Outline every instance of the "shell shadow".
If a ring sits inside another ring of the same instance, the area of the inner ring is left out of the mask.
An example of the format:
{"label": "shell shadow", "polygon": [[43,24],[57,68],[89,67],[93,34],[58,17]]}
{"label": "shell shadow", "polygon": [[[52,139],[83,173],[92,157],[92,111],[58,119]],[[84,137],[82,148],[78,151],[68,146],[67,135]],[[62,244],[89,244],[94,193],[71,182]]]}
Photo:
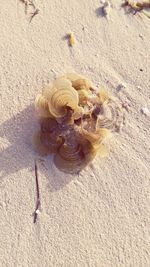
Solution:
{"label": "shell shadow", "polygon": [[[0,152],[0,182],[2,182],[5,177],[9,175],[17,172],[22,169],[28,169],[30,172],[34,170],[34,162],[35,158],[40,158],[38,154],[34,150],[32,146],[32,137],[35,130],[39,127],[37,118],[34,109],[34,105],[30,105],[1,124],[0,127],[0,134],[1,142],[3,146]],[[53,163],[52,156],[43,158],[44,166],[39,161],[39,171],[45,176],[47,180],[51,191],[59,190],[67,184],[77,176],[73,175],[64,174],[57,170]]]}
{"label": "shell shadow", "polygon": [[97,17],[104,17],[105,16],[103,11],[103,7],[100,7],[96,9],[95,12]]}
{"label": "shell shadow", "polygon": [[4,122],[0,125],[0,137],[4,142],[4,146],[0,152],[0,156],[1,160],[0,162],[1,178],[2,178],[8,175],[16,172],[24,168],[29,168],[31,167],[33,162],[32,160],[34,157],[34,153],[31,145],[32,135],[37,123],[35,119],[34,109],[32,105],[30,105],[22,111],[18,113],[9,119]]}
{"label": "shell shadow", "polygon": [[55,166],[53,162],[53,161],[52,157],[46,157],[43,162],[43,164],[42,165],[39,161],[39,169],[46,178],[47,182],[47,187],[50,192],[52,192],[60,190],[68,184],[79,176],[79,174],[71,174],[60,172]]}

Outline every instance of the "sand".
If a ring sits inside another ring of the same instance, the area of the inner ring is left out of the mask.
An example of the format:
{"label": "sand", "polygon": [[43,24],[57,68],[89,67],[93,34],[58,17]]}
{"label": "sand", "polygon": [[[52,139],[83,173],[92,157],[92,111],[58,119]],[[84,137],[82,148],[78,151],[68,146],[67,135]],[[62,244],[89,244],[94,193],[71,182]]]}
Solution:
{"label": "sand", "polygon": [[[29,9],[25,15],[24,5],[17,0],[0,0],[0,104],[0,150],[0,262],[0,266],[5,267],[102,267],[150,267],[150,140],[150,118],[141,113],[141,108],[146,107],[150,109],[150,21],[146,16],[137,14],[134,16],[125,12],[120,6],[120,1],[113,1],[113,7],[109,20],[101,16],[99,0],[56,0],[52,1],[44,0],[34,2],[40,11],[29,24]],[[34,130],[38,128],[37,118],[33,106],[35,97],[42,87],[59,75],[71,70],[87,75],[96,86],[103,86],[122,101],[128,101],[130,105],[129,110],[125,110],[126,118],[126,124],[119,134],[115,134],[109,144],[110,155],[105,159],[96,158],[93,163],[78,175],[67,175],[57,170],[53,164],[51,158],[44,158],[44,162],[38,162],[38,168],[42,210],[36,224],[32,224],[36,198],[35,189],[34,160],[37,155],[33,150],[31,141]],[[65,35],[69,32],[73,32],[76,39],[75,45],[69,49]]]}

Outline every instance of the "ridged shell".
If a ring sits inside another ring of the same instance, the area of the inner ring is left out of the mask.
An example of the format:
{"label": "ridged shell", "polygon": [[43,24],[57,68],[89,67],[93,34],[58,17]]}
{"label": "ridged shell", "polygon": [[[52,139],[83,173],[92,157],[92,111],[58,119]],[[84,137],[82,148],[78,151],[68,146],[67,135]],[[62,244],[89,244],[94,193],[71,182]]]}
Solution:
{"label": "ridged shell", "polygon": [[38,113],[40,117],[47,118],[52,117],[52,115],[50,113],[48,105],[48,102],[43,95],[39,94],[38,94],[35,101],[35,106]]}
{"label": "ridged shell", "polygon": [[76,80],[72,82],[72,86],[77,90],[89,90],[91,86],[91,82],[89,80],[83,79],[80,79]]}
{"label": "ridged shell", "polygon": [[63,141],[61,137],[56,136],[53,134],[47,132],[43,132],[39,131],[38,132],[34,134],[32,142],[34,147],[38,153],[42,156],[53,153],[56,153],[58,149],[61,145]]}
{"label": "ridged shell", "polygon": [[73,82],[79,79],[86,79],[84,76],[75,72],[71,72],[73,73],[67,73],[62,77],[65,77],[71,81],[72,82]]}
{"label": "ridged shell", "polygon": [[[53,87],[49,92],[45,92],[47,93],[47,97],[49,109],[51,114],[55,117],[57,118],[65,116],[67,112],[66,107],[70,107],[73,111],[77,110],[78,106],[79,100],[78,94],[74,88],[70,86],[65,88],[63,86],[59,85],[59,83],[60,82],[56,81],[57,88],[55,87]],[[64,84],[65,87],[65,82]],[[58,88],[59,86],[59,90]]]}
{"label": "ridged shell", "polygon": [[55,118],[44,118],[43,120],[43,117],[40,121],[41,129],[42,132],[57,133],[59,130],[59,126]]}
{"label": "ridged shell", "polygon": [[88,93],[87,90],[83,90],[85,89],[81,90],[78,90],[79,100],[79,105],[83,106],[87,104],[88,97]]}
{"label": "ridged shell", "polygon": [[106,128],[111,130],[112,131],[118,131],[120,128],[122,124],[123,120],[123,115],[122,111],[120,107],[116,102],[111,99],[108,103],[104,103],[102,107],[103,107],[103,113],[102,111],[100,115],[98,115],[96,126],[97,129],[102,128]]}
{"label": "ridged shell", "polygon": [[46,132],[42,133],[41,131],[41,134],[40,139],[42,144],[48,148],[49,153],[56,153],[58,149],[61,145],[63,141],[64,140],[60,137],[54,134],[48,133]]}
{"label": "ridged shell", "polygon": [[90,161],[92,161],[96,154],[96,151],[90,143],[84,140],[84,142],[75,147],[71,146],[65,144],[61,146],[58,152],[59,153],[55,155],[54,160],[56,167],[62,171],[72,173],[77,173],[83,169]]}
{"label": "ridged shell", "polygon": [[75,73],[68,73],[64,76],[72,82],[72,86],[77,90],[82,90],[80,89],[89,90],[92,84],[91,85],[91,81],[82,75]]}
{"label": "ridged shell", "polygon": [[109,130],[104,128],[100,129],[99,129],[94,132],[90,132],[83,130],[82,135],[83,138],[87,140],[93,145],[99,145],[100,143],[106,139],[107,139],[111,137],[111,134]]}
{"label": "ridged shell", "polygon": [[78,107],[74,113],[73,115],[73,119],[76,120],[80,119],[83,115],[84,113],[84,109],[82,107]]}
{"label": "ridged shell", "polygon": [[108,101],[110,98],[110,96],[109,96],[107,91],[105,89],[101,88],[98,93],[99,99],[100,100],[100,104],[104,104],[103,103]]}

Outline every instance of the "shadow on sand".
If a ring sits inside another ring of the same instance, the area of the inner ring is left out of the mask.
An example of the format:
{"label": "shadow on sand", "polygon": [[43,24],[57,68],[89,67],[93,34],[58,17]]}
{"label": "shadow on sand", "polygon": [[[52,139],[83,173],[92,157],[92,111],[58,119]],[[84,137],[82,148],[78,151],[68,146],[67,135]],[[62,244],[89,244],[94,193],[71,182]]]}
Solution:
{"label": "shadow on sand", "polygon": [[[38,123],[35,114],[33,105],[30,105],[22,111],[18,113],[0,125],[0,135],[1,141],[3,140],[5,141],[1,143],[7,144],[0,152],[0,177],[2,181],[7,175],[15,173],[22,169],[34,170],[34,159],[39,158],[37,153],[34,150],[32,146],[32,136],[35,130],[38,129]],[[44,158],[44,163],[42,164],[39,160],[38,167],[40,173],[41,171],[46,178],[47,178],[48,182],[48,186],[50,187],[50,191],[60,190],[63,187],[76,177],[76,175],[64,174],[58,171],[55,167],[53,163],[52,157],[48,157]]]}

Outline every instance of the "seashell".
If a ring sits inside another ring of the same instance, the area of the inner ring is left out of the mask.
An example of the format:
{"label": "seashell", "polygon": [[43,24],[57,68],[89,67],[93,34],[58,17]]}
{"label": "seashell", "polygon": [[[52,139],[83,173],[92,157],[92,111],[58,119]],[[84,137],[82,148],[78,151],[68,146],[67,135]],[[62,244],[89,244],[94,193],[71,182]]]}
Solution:
{"label": "seashell", "polygon": [[96,128],[96,123],[98,122],[93,119],[92,118],[90,114],[85,114],[83,117],[82,121],[81,128],[84,132],[85,129],[87,132],[95,132]]}
{"label": "seashell", "polygon": [[100,128],[102,129],[99,129],[94,132],[89,132],[85,130],[82,131],[82,134],[83,138],[84,138],[89,141],[92,145],[98,145],[103,141],[105,140],[103,139],[107,139],[111,137],[111,134],[109,130],[104,128]]}
{"label": "seashell", "polygon": [[100,104],[103,104],[104,102],[108,102],[110,98],[107,91],[105,89],[101,88],[98,93],[99,101],[100,99]]}
{"label": "seashell", "polygon": [[83,115],[84,114],[84,110],[83,107],[78,107],[74,113],[73,115],[73,119],[76,120],[80,119]]}
{"label": "seashell", "polygon": [[102,128],[106,128],[111,130],[112,131],[118,131],[120,128],[122,124],[123,120],[123,113],[120,106],[112,99],[107,103],[104,103],[102,106],[101,113],[102,114],[98,115],[96,125],[96,129]]}
{"label": "seashell", "polygon": [[83,90],[78,90],[79,100],[79,105],[83,106],[87,104],[88,96],[88,92],[86,90],[82,89]]}
{"label": "seashell", "polygon": [[59,126],[55,118],[44,118],[43,120],[43,117],[40,121],[41,129],[42,132],[47,132],[52,133],[56,132],[55,133],[59,131]]}
{"label": "seashell", "polygon": [[73,73],[68,73],[63,76],[63,77],[67,78],[70,82],[71,80],[71,83],[77,80],[82,79],[86,79],[84,76],[75,72],[71,72]]}
{"label": "seashell", "polygon": [[58,152],[55,156],[54,158],[54,162],[57,168],[62,171],[72,173],[76,173],[82,170],[96,155],[96,151],[89,142],[88,142],[84,140],[84,143],[80,144],[76,145],[78,146],[73,146],[65,144],[61,146]]}
{"label": "seashell", "polygon": [[77,79],[79,80],[72,81],[72,86],[77,90],[89,90],[91,86],[91,82],[89,80],[85,79]]}
{"label": "seashell", "polygon": [[104,144],[101,143],[98,148],[97,151],[97,155],[101,157],[102,158],[103,158],[107,157],[109,153],[107,148],[106,148]]}
{"label": "seashell", "polygon": [[102,112],[103,112],[103,108],[102,105],[95,105],[92,111],[91,115],[94,120],[97,120],[98,115]]}
{"label": "seashell", "polygon": [[39,131],[35,133],[32,140],[32,143],[36,151],[42,156],[54,153],[56,153],[58,149],[61,145],[63,141],[64,140],[60,137],[50,133],[46,132],[43,132]]}
{"label": "seashell", "polygon": [[75,73],[68,73],[63,77],[65,77],[69,80],[71,81],[73,87],[77,90],[81,90],[83,89],[88,90],[90,89],[92,85],[91,81],[82,75]]}
{"label": "seashell", "polygon": [[52,117],[52,116],[49,110],[48,103],[48,102],[43,95],[39,94],[38,94],[35,101],[35,107],[40,117],[47,118]]}
{"label": "seashell", "polygon": [[57,78],[53,83],[53,86],[59,90],[62,89],[68,89],[66,88],[71,89],[72,85],[71,81],[70,80],[63,77],[59,77],[61,78]]}
{"label": "seashell", "polygon": [[41,132],[40,138],[42,145],[43,145],[48,148],[48,153],[56,153],[58,149],[62,144],[63,142],[63,138],[59,136],[58,137],[55,133]]}
{"label": "seashell", "polygon": [[53,116],[57,118],[62,117],[66,115],[67,111],[66,107],[69,107],[74,111],[78,109],[79,98],[78,94],[74,88],[70,86],[70,88],[61,88],[61,90],[56,89],[58,88],[53,87],[51,91],[50,91],[47,100],[48,98],[48,104],[50,112]]}

